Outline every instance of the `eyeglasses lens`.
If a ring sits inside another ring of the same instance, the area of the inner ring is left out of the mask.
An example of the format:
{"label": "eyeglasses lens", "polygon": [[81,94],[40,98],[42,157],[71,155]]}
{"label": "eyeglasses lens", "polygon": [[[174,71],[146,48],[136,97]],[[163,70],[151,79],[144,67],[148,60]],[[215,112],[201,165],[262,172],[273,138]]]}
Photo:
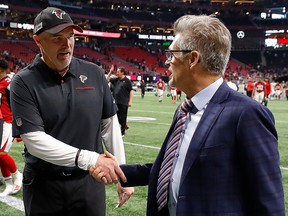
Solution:
{"label": "eyeglasses lens", "polygon": [[173,57],[173,56],[172,52],[167,51],[166,53],[166,57],[168,61],[171,61]]}

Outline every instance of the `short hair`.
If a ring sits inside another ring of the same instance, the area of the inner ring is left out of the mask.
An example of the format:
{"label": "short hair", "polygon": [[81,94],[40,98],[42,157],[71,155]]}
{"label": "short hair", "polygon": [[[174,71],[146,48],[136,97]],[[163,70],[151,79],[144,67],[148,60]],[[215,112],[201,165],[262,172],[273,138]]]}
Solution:
{"label": "short hair", "polygon": [[118,67],[118,70],[121,72],[125,74],[123,75],[126,75],[126,71],[124,67]]}
{"label": "short hair", "polygon": [[205,69],[212,73],[223,75],[230,57],[232,40],[230,31],[227,28],[219,19],[214,16],[202,15],[184,15],[176,20],[173,26],[174,31],[175,35],[180,34],[179,40],[175,41],[175,45],[182,50],[197,50],[200,54],[200,59],[201,63]]}
{"label": "short hair", "polygon": [[0,68],[4,70],[7,70],[9,67],[8,62],[6,60],[2,59],[0,59]]}

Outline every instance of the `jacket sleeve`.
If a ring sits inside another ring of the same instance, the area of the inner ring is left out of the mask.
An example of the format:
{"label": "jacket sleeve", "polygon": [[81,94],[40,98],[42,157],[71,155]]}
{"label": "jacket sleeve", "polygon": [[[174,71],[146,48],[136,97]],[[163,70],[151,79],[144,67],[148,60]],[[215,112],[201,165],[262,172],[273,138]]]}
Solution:
{"label": "jacket sleeve", "polygon": [[120,166],[124,173],[127,179],[127,182],[125,183],[121,182],[121,184],[123,187],[142,186],[148,185],[149,181],[149,177],[151,168],[153,164],[146,164],[142,165],[138,164],[134,164],[132,165],[122,165]]}

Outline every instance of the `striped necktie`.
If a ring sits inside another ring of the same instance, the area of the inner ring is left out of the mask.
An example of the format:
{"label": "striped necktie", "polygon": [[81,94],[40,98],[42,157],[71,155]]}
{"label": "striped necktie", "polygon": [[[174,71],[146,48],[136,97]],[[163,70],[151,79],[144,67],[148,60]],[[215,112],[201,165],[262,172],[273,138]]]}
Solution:
{"label": "striped necktie", "polygon": [[158,178],[157,187],[157,193],[156,195],[158,207],[158,211],[159,211],[167,204],[168,186],[170,178],[176,151],[180,142],[182,135],[184,132],[185,128],[186,120],[188,116],[188,112],[194,113],[194,114],[198,112],[197,108],[196,108],[191,99],[189,99],[185,98],[185,99],[182,103],[179,109],[175,127],[169,139],[164,156],[160,169]]}

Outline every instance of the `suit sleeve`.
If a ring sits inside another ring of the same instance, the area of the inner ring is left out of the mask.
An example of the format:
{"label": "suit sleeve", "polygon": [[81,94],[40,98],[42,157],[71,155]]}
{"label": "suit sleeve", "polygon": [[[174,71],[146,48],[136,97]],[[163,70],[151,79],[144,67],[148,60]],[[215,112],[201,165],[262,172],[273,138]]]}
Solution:
{"label": "suit sleeve", "polygon": [[243,191],[249,206],[249,211],[248,215],[285,215],[284,198],[278,148],[278,140],[274,118],[271,112],[260,104],[259,107],[248,109],[244,109],[238,123],[239,123],[237,128],[239,137],[237,137],[239,146],[237,150],[240,163],[239,165],[242,175],[242,180],[245,191]]}
{"label": "suit sleeve", "polygon": [[123,187],[142,186],[148,185],[149,181],[150,169],[151,171],[152,164],[146,164],[142,165],[138,164],[132,165],[122,165],[120,166],[124,173],[127,179],[127,182],[125,183],[121,182],[121,184]]}

